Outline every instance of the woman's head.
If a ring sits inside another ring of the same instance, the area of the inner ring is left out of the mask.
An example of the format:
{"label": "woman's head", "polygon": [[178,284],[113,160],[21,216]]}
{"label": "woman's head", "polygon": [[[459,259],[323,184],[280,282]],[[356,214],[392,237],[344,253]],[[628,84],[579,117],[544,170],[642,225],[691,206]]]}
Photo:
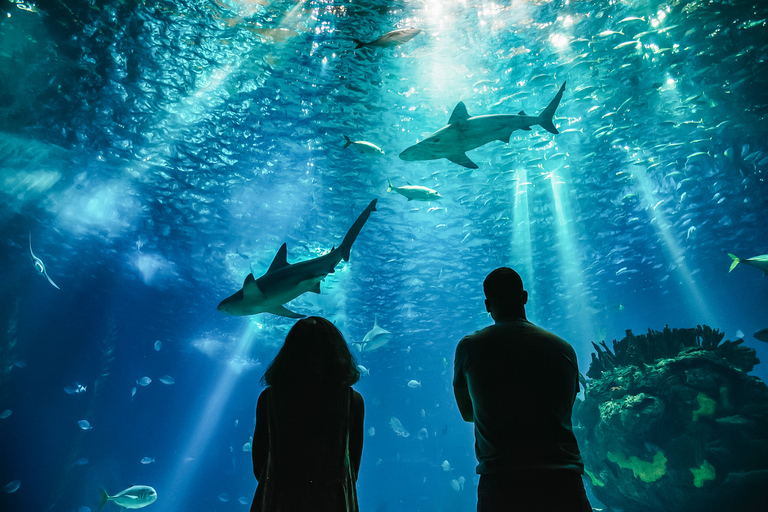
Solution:
{"label": "woman's head", "polygon": [[262,379],[263,384],[280,387],[295,386],[306,384],[328,386],[349,386],[358,381],[360,376],[354,359],[340,331],[329,321],[321,317],[312,316],[298,321],[290,330],[282,347],[267,369]]}

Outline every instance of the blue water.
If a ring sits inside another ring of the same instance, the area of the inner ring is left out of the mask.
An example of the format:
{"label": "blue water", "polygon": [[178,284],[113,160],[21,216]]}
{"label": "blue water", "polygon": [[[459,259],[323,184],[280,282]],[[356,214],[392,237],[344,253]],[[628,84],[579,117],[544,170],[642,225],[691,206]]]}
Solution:
{"label": "blue water", "polygon": [[[620,339],[627,331],[708,325],[750,345],[765,362],[768,348],[751,334],[767,327],[768,281],[758,269],[741,264],[730,273],[727,251],[746,258],[768,253],[766,113],[768,109],[767,8],[757,2],[513,2],[364,2],[201,1],[12,3],[0,5],[0,329],[1,337],[0,424],[0,487],[18,481],[0,493],[2,510],[94,511],[99,507],[100,487],[113,494],[133,485],[152,485],[159,494],[150,511],[246,511],[256,485],[245,446],[252,434],[259,379],[294,321],[268,314],[239,319],[219,314],[215,305],[241,287],[246,274],[263,275],[283,241],[291,263],[315,257],[338,245],[352,222],[374,197],[379,203],[353,246],[351,257],[322,283],[322,295],[305,294],[288,305],[299,313],[326,316],[352,341],[361,341],[375,321],[394,334],[388,345],[357,356],[369,372],[356,386],[366,401],[366,437],[358,489],[362,511],[466,511],[475,508],[473,429],[461,421],[451,390],[453,351],[460,337],[491,322],[482,305],[482,278],[497,265],[518,268],[530,293],[528,317],[573,343],[586,375],[593,341]],[[539,113],[567,81],[555,119],[559,136],[535,127],[467,153],[480,168],[470,170],[445,160],[404,162],[398,153],[442,127],[460,100],[471,115]],[[370,41],[387,31],[414,26],[423,32],[397,48],[354,50],[353,38]],[[436,189],[444,198],[426,204],[387,191],[387,179]],[[381,146],[385,155],[367,155],[344,147],[344,135]],[[58,290],[35,270],[29,251],[31,244]],[[389,425],[394,416],[411,435],[399,437]],[[76,382],[86,388],[78,394],[64,391]],[[768,376],[763,363],[753,373],[764,380]]]}

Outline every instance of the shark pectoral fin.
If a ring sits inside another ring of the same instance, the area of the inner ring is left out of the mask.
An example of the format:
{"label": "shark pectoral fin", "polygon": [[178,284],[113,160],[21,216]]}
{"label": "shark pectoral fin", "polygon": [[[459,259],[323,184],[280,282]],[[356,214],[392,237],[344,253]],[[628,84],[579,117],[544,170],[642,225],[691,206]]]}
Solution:
{"label": "shark pectoral fin", "polygon": [[278,306],[271,308],[268,312],[276,315],[291,318],[305,318],[305,315],[298,314],[289,310],[283,306]]}
{"label": "shark pectoral fin", "polygon": [[473,169],[477,169],[479,167],[467,157],[465,153],[453,155],[446,157],[451,161],[459,165],[469,168]]}
{"label": "shark pectoral fin", "polygon": [[449,125],[452,124],[467,120],[469,117],[467,110],[463,102],[459,102],[454,109],[452,113],[448,122]]}
{"label": "shark pectoral fin", "polygon": [[289,266],[289,264],[287,261],[287,244],[283,243],[272,262],[268,270],[267,269],[267,274],[281,269],[282,268]]}
{"label": "shark pectoral fin", "polygon": [[252,273],[247,276],[245,280],[242,288],[243,298],[248,299],[254,296],[254,295],[261,294],[261,292]]}
{"label": "shark pectoral fin", "polygon": [[320,282],[317,282],[309,291],[314,293],[319,294],[321,293],[320,286]]}
{"label": "shark pectoral fin", "polygon": [[[500,141],[508,144],[511,137],[512,130],[510,130],[509,133],[503,134],[496,140],[499,140]],[[530,130],[530,128],[526,128],[529,130]]]}

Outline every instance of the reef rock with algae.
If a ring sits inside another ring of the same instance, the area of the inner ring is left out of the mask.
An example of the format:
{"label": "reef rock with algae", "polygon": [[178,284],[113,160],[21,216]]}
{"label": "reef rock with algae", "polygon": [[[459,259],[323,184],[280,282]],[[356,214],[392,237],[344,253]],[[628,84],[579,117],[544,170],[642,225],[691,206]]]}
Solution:
{"label": "reef rock with algae", "polygon": [[672,511],[676,512],[737,510],[746,512],[767,510],[764,490],[768,485],[768,385],[748,373],[759,362],[753,349],[742,346],[743,340],[721,342],[725,335],[706,326],[698,326],[694,329],[665,329],[661,332],[649,330],[646,335],[635,336],[629,331],[621,341],[613,341],[613,351],[604,343],[595,344],[584,400],[577,403],[574,412],[574,428],[585,464],[588,482],[594,493],[610,510],[627,512]]}

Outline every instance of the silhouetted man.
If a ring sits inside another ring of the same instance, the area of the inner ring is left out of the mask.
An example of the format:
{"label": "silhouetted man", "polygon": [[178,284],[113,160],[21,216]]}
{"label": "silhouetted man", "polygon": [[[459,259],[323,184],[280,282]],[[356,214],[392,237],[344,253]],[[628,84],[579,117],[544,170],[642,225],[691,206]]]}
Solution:
{"label": "silhouetted man", "polygon": [[491,272],[484,281],[485,306],[496,323],[462,339],[456,349],[453,387],[458,406],[464,420],[475,424],[477,470],[479,476],[477,512],[515,511],[570,512],[592,512],[582,482],[583,464],[571,424],[572,407],[579,389],[577,359],[574,349],[564,340],[527,321],[524,308],[528,298],[520,277],[513,269],[502,267]]}

